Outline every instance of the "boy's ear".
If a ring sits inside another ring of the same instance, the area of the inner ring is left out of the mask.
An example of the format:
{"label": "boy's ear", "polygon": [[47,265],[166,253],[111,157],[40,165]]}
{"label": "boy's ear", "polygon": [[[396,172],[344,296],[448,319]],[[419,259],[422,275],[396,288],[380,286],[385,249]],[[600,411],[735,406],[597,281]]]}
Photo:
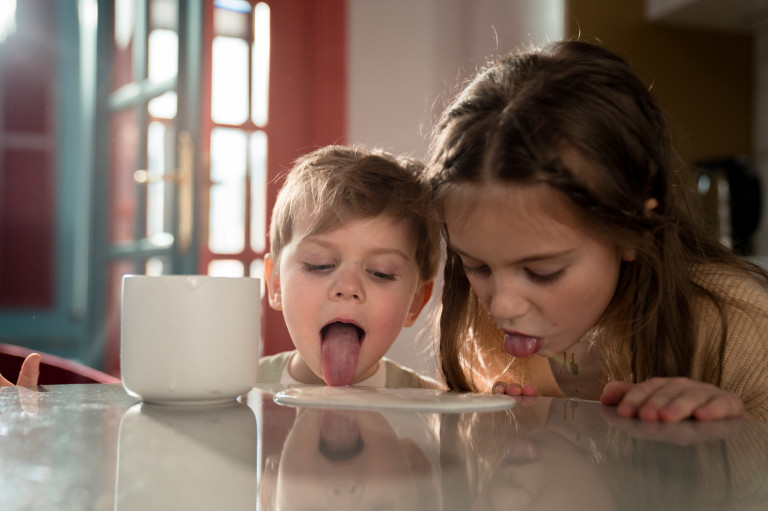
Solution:
{"label": "boy's ear", "polygon": [[431,297],[434,285],[434,281],[431,280],[421,284],[414,296],[404,325],[406,327],[412,326]]}
{"label": "boy's ear", "polygon": [[264,257],[264,276],[268,294],[268,300],[271,307],[275,310],[281,311],[282,309],[280,286],[279,265],[275,265],[269,253]]}

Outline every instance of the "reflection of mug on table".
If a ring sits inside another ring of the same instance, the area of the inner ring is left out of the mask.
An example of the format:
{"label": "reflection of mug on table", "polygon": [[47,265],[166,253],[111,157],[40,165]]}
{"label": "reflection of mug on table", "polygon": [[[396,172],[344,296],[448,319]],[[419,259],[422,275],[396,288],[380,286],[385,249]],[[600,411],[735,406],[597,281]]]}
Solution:
{"label": "reflection of mug on table", "polygon": [[239,395],[247,393],[255,384],[258,366],[260,311],[260,279],[245,277],[239,278],[171,275],[163,276],[126,275],[123,280],[123,296],[121,326],[121,368],[123,383],[129,393],[147,402],[208,403],[219,401],[233,401]]}
{"label": "reflection of mug on table", "polygon": [[296,509],[330,509],[336,511],[367,509],[427,510],[440,508],[439,484],[428,457],[414,440],[400,438],[381,413],[308,408],[302,410],[287,438],[279,460],[269,459],[262,484],[262,502],[264,508],[285,511]]}
{"label": "reflection of mug on table", "polygon": [[187,407],[154,405],[143,403],[134,405],[124,415],[120,426],[115,511],[132,511],[140,509],[229,510],[253,510],[256,504],[257,486],[257,444],[258,436],[256,418],[248,406],[234,402],[230,404]]}

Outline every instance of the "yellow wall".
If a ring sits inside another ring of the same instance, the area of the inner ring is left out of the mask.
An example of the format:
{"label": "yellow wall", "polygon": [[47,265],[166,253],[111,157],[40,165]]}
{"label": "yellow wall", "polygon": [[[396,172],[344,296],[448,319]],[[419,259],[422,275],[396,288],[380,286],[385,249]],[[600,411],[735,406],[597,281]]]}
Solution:
{"label": "yellow wall", "polygon": [[752,155],[752,87],[753,81],[752,36],[704,30],[664,26],[645,22],[643,14],[643,0],[568,0],[566,20],[567,37],[597,42],[623,56],[654,92],[668,113],[678,144],[678,149],[684,160],[690,163],[703,158],[730,156],[735,154]]}

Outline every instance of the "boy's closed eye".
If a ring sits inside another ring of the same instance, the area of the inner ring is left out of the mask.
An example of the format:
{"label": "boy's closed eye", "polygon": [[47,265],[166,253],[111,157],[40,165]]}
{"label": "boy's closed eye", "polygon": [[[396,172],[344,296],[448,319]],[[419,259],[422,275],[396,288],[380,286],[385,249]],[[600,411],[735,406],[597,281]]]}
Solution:
{"label": "boy's closed eye", "polygon": [[367,272],[375,278],[381,280],[388,280],[393,281],[397,279],[397,274],[379,271],[372,269],[368,269]]}
{"label": "boy's closed eye", "polygon": [[[304,271],[322,274],[331,272],[336,268],[336,264],[332,263],[313,263],[306,262],[302,263]],[[393,272],[385,271],[370,268],[365,271],[376,279],[386,281],[392,281],[397,280],[397,274]]]}
{"label": "boy's closed eye", "polygon": [[337,266],[333,263],[315,263],[304,262],[302,265],[304,270],[311,273],[326,273],[331,271]]}

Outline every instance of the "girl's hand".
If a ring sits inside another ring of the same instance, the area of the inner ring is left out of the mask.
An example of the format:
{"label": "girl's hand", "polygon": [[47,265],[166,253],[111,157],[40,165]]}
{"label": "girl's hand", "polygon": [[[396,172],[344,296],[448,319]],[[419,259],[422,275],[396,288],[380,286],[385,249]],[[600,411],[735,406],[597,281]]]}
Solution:
{"label": "girl's hand", "polygon": [[492,393],[497,394],[507,394],[513,396],[537,396],[538,392],[532,385],[522,385],[515,383],[509,383],[501,381],[498,381],[493,384]]}
{"label": "girl's hand", "polygon": [[690,418],[705,420],[747,416],[741,398],[735,394],[710,384],[681,377],[675,378],[653,378],[638,384],[614,381],[607,384],[601,397],[601,404],[611,406],[617,406],[618,416],[630,418],[636,417],[644,421],[653,422],[676,422]]}
{"label": "girl's hand", "polygon": [[[38,384],[40,360],[40,355],[36,353],[32,353],[26,357],[20,370],[17,385],[25,387],[36,387]],[[12,386],[15,384],[4,378],[0,373],[0,387]]]}
{"label": "girl's hand", "polygon": [[602,415],[610,427],[622,430],[634,439],[660,441],[683,446],[688,445],[693,445],[731,437],[746,427],[745,422],[737,419],[711,420],[707,421],[691,420],[676,422],[659,422],[649,423],[619,416],[615,407],[602,407]]}

